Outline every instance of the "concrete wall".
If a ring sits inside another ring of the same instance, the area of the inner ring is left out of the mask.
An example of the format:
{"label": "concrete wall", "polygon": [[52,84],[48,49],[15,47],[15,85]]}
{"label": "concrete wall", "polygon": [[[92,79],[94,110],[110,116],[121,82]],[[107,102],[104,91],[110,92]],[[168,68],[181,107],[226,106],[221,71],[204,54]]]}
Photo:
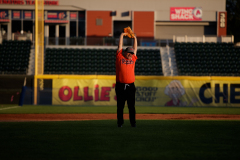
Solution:
{"label": "concrete wall", "polygon": [[[112,21],[111,12],[109,11],[87,11],[87,26],[86,35],[89,36],[109,36],[109,34],[112,34]],[[97,25],[96,22],[97,19],[100,19],[102,21],[102,25]]]}
{"label": "concrete wall", "polygon": [[204,26],[171,26],[165,25],[167,26],[156,26],[156,34],[155,38],[158,39],[172,39],[173,37],[173,35],[180,36],[186,36],[184,35],[193,36],[200,36],[204,35]]}
{"label": "concrete wall", "polygon": [[153,38],[154,36],[154,12],[152,11],[149,12],[145,11],[146,12],[135,11],[133,17],[134,15],[133,21],[134,19],[133,26],[133,31],[137,36],[138,37],[148,37]]}

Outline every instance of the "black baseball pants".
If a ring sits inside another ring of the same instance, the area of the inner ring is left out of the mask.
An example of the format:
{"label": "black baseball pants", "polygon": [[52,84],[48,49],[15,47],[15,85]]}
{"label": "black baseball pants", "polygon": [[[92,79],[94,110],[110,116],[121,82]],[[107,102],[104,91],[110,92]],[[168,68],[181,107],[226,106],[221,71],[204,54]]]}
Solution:
{"label": "black baseball pants", "polygon": [[136,112],[135,109],[135,95],[136,89],[134,83],[128,84],[127,84],[116,82],[115,90],[117,98],[117,123],[118,125],[122,125],[124,122],[123,115],[123,111],[125,104],[126,100],[127,101],[129,112],[129,117],[131,125],[134,126],[136,122],[135,117]]}

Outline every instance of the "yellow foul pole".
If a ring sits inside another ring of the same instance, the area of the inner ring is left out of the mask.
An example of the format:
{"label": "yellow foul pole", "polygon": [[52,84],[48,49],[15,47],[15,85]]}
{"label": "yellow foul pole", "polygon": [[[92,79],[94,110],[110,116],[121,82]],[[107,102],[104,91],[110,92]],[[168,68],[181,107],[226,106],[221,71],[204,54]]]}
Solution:
{"label": "yellow foul pole", "polygon": [[35,0],[35,67],[34,86],[34,102],[35,106],[37,104],[37,100],[38,80],[37,76],[39,75],[43,75],[44,71],[44,0]]}
{"label": "yellow foul pole", "polygon": [[37,80],[36,76],[38,75],[38,0],[35,0],[35,69],[34,84],[34,105],[38,104],[37,103]]}

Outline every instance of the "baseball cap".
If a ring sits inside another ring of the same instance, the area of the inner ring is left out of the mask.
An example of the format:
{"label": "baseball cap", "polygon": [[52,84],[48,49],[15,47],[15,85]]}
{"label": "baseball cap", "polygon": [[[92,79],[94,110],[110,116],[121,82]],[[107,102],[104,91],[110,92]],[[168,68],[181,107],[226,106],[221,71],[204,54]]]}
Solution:
{"label": "baseball cap", "polygon": [[127,47],[125,50],[125,52],[129,53],[134,54],[134,49],[131,47]]}

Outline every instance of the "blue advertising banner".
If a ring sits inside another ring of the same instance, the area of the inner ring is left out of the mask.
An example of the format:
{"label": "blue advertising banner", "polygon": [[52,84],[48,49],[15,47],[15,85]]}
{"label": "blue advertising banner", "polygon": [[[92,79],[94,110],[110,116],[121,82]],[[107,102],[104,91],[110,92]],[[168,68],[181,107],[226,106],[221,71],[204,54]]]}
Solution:
{"label": "blue advertising banner", "polygon": [[22,12],[20,11],[12,11],[12,19],[19,20],[22,18]]}
{"label": "blue advertising banner", "polygon": [[47,19],[50,20],[66,20],[67,18],[67,16],[66,11],[48,11],[47,15]]}
{"label": "blue advertising banner", "polygon": [[70,20],[77,20],[77,12],[70,12]]}
{"label": "blue advertising banner", "polygon": [[23,11],[23,19],[27,19],[32,20],[33,18],[33,11]]}
{"label": "blue advertising banner", "polygon": [[0,22],[8,22],[9,21],[9,17],[8,10],[0,10]]}

